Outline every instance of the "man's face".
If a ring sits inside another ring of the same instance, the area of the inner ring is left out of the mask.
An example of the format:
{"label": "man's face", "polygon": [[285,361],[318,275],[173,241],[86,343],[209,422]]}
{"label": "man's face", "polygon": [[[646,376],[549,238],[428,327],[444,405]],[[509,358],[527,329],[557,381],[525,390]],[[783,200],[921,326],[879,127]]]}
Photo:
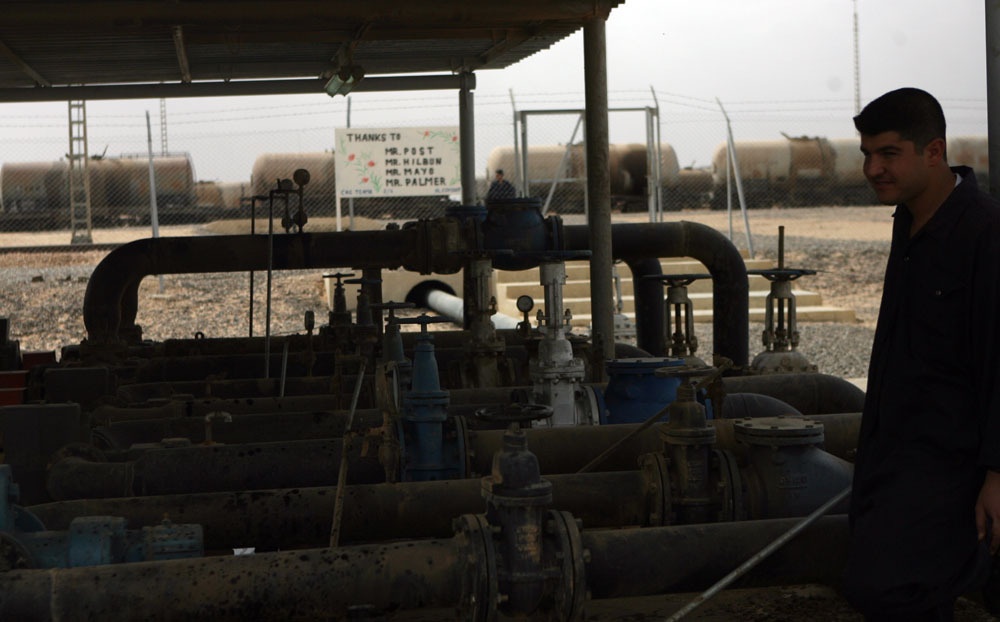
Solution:
{"label": "man's face", "polygon": [[905,203],[919,196],[927,189],[929,176],[929,155],[928,148],[919,153],[914,142],[902,139],[898,132],[891,131],[873,135],[861,135],[861,150],[864,155],[864,174],[873,188],[880,203],[890,205]]}
{"label": "man's face", "polygon": [[503,175],[502,173],[496,173],[495,177],[496,181],[502,181],[504,176]]}

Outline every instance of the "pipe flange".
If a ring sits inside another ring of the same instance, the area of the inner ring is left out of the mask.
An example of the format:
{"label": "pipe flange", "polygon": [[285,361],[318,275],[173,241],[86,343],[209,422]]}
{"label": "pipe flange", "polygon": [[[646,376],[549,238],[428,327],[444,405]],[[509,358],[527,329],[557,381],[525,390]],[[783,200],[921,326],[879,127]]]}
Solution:
{"label": "pipe flange", "polygon": [[667,460],[664,454],[656,452],[640,455],[638,462],[640,470],[643,475],[647,512],[646,526],[669,526],[672,522],[671,494]]}
{"label": "pipe flange", "polygon": [[475,622],[493,622],[497,617],[497,605],[499,590],[496,555],[492,539],[492,529],[484,515],[465,514],[456,519],[453,524],[457,536],[465,539],[467,553],[466,562],[466,571],[462,573],[462,594],[459,606],[460,619]]}
{"label": "pipe flange", "polygon": [[590,557],[589,552],[584,547],[581,539],[579,522],[568,512],[552,510],[546,514],[546,530],[550,524],[554,532],[548,541],[555,544],[554,558],[561,561],[560,582],[553,595],[553,603],[549,619],[571,621],[583,620],[583,604],[587,596],[586,571],[585,566]]}
{"label": "pipe flange", "polygon": [[736,440],[748,445],[769,446],[786,446],[815,445],[822,444],[825,438],[823,424],[803,417],[787,416],[748,418],[734,421],[733,426]]}
{"label": "pipe flange", "polygon": [[729,522],[745,520],[746,516],[743,495],[743,486],[737,459],[732,452],[725,450],[713,450],[713,456],[717,462],[717,467],[722,485],[723,506],[720,512],[719,522]]}

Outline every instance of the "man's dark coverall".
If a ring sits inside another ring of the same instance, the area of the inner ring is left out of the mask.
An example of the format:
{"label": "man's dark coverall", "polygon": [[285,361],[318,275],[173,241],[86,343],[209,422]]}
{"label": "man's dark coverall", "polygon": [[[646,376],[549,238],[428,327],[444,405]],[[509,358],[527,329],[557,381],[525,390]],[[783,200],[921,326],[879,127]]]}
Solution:
{"label": "man's dark coverall", "polygon": [[850,511],[852,538],[844,586],[847,598],[865,614],[893,614],[901,616],[950,606],[955,598],[983,583],[990,566],[986,544],[978,542],[974,509],[987,466],[1000,471],[1000,204],[978,189],[973,172],[967,167],[952,168],[963,179],[923,228],[910,238],[911,215],[904,205],[897,206],[880,310],[870,364]]}

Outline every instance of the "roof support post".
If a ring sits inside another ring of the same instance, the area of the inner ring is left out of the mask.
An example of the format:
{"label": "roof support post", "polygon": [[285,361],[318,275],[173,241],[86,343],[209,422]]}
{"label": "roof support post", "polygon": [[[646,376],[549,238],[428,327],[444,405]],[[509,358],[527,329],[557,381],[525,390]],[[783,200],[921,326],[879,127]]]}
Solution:
{"label": "roof support post", "polygon": [[1000,74],[1000,5],[1000,0],[985,0],[986,71],[988,126],[989,188],[990,194],[995,197],[1000,197]]}
{"label": "roof support post", "polygon": [[605,18],[595,17],[584,24],[585,122],[587,170],[587,209],[589,230],[592,324],[592,338],[600,344],[604,360],[614,358],[614,321],[611,226],[611,194],[609,160],[609,137]]}
{"label": "roof support post", "polygon": [[473,90],[475,86],[474,75],[470,72],[465,72],[460,75],[459,102],[459,114],[460,164],[462,191],[462,205],[474,205],[476,201],[475,162],[474,109],[474,97]]}

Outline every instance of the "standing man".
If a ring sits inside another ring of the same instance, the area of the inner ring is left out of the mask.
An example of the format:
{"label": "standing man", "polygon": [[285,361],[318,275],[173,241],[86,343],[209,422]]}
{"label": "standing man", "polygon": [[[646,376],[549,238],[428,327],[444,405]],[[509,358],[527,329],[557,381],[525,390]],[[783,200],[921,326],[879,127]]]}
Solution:
{"label": "standing man", "polygon": [[[966,166],[949,167],[946,157],[945,118],[937,99],[922,90],[904,87],[873,100],[854,118],[864,156],[864,173],[881,203],[896,205],[883,293],[871,358],[854,478],[850,515],[852,534],[844,585],[847,598],[871,621],[952,621],[956,598],[983,585],[1000,544],[1000,203],[978,189],[973,171]],[[1000,597],[996,572],[985,592],[987,599]]]}
{"label": "standing man", "polygon": [[504,171],[501,169],[497,169],[495,175],[495,179],[491,184],[487,193],[487,201],[509,199],[517,196],[516,190],[512,184],[504,179]]}

